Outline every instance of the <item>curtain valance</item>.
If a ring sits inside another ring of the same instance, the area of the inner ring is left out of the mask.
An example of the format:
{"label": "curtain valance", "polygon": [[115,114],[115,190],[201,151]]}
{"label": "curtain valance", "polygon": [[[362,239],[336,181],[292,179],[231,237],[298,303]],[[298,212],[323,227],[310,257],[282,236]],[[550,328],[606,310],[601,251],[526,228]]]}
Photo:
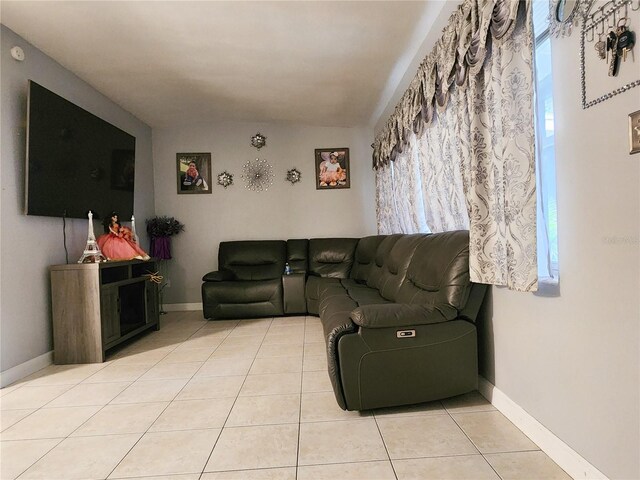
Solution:
{"label": "curtain valance", "polygon": [[482,70],[487,51],[491,47],[489,42],[499,42],[510,36],[515,24],[520,0],[465,0],[451,16],[442,36],[420,66],[417,73],[381,132],[376,138],[373,144],[373,167],[377,169],[386,165],[404,151],[412,132],[420,135],[424,128],[431,124],[436,111],[445,111],[449,98],[449,88],[464,88],[470,75],[475,76]]}

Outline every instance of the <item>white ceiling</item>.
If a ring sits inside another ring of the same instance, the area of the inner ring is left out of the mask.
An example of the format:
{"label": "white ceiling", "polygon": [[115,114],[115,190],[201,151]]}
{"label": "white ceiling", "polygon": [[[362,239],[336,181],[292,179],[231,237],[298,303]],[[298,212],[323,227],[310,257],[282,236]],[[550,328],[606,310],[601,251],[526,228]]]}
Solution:
{"label": "white ceiling", "polygon": [[348,1],[267,1],[255,2],[233,1],[115,1],[1,1],[1,22],[152,127],[220,120],[239,120],[263,122],[291,122],[315,125],[342,126],[368,125],[377,120],[372,117],[386,90],[396,63],[412,46],[414,33],[429,14],[429,2],[379,1],[370,2]]}

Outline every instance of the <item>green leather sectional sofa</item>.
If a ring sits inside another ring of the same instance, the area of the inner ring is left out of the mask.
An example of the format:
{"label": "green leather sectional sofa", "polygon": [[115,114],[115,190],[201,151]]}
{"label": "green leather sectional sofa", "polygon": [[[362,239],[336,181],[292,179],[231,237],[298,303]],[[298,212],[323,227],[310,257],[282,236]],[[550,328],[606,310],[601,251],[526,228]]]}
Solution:
{"label": "green leather sectional sofa", "polygon": [[[475,322],[487,289],[486,285],[472,283],[469,279],[469,239],[467,230],[434,234],[380,235],[357,239],[339,238],[222,242],[219,249],[219,270],[204,275],[202,289],[204,316],[211,320],[297,314],[311,314],[320,316],[326,339],[328,368],[337,402],[345,410],[359,410],[419,403],[466,393],[477,388],[477,343]],[[292,269],[291,275],[283,275],[286,262]]]}

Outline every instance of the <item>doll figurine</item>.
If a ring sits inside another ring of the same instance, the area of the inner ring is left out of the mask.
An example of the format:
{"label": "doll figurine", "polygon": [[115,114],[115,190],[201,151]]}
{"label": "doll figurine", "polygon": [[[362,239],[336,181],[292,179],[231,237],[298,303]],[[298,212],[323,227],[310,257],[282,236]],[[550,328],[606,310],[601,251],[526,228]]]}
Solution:
{"label": "doll figurine", "polygon": [[104,219],[103,224],[105,233],[97,238],[97,242],[103,254],[110,260],[129,260],[134,259],[147,260],[150,258],[133,239],[132,231],[128,228],[121,225],[119,221],[117,213],[112,212],[110,216]]}

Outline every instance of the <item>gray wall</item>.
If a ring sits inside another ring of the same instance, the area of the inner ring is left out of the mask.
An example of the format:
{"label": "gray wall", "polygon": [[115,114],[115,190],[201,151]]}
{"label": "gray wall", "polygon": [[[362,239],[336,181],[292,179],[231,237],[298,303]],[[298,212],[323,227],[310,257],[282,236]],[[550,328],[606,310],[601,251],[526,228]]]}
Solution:
{"label": "gray wall", "polygon": [[[552,40],[553,53],[560,280],[560,298],[544,298],[494,288],[493,319],[486,329],[493,332],[484,348],[488,354],[482,373],[514,401],[610,478],[623,479],[640,478],[640,302],[638,298],[640,290],[640,156],[628,154],[628,114],[640,107],[640,87],[586,110],[581,109],[579,81],[579,34],[577,30],[570,38]],[[607,78],[603,63],[599,62],[588,78],[589,92],[605,92],[621,85],[620,80]],[[628,61],[621,67],[634,70],[637,79],[639,68]],[[593,53],[587,43],[587,56]]]}
{"label": "gray wall", "polygon": [[[173,238],[173,259],[168,263],[171,286],[165,290],[165,303],[201,303],[201,276],[217,268],[217,254],[219,241],[247,239],[275,239],[347,236],[357,237],[375,233],[374,175],[371,166],[371,128],[336,128],[224,122],[154,130],[153,149],[155,164],[155,205],[157,214],[174,216],[186,225],[186,231]],[[350,147],[351,189],[316,191],[314,172],[314,148]],[[176,156],[177,152],[211,152],[214,178],[209,182],[213,193],[200,195],[177,195]],[[268,160],[275,174],[273,186],[265,193],[247,190],[241,176],[244,163],[257,157]],[[226,189],[216,184],[215,176],[225,170],[234,174],[234,184]],[[250,145],[251,136],[259,131],[267,137],[267,146],[258,151]],[[294,167],[302,172],[302,182],[293,185],[285,181],[286,170]]]}
{"label": "gray wall", "polygon": [[[153,193],[153,168],[151,152],[151,129],[3,25],[1,29],[1,179],[1,227],[0,241],[1,259],[0,324],[1,336],[0,370],[4,371],[52,350],[52,335],[48,265],[65,263],[62,236],[62,219],[24,215],[24,187],[27,80],[31,79],[133,135],[136,139],[135,215],[141,220],[154,214]],[[77,261],[86,243],[87,220],[67,220],[67,241],[70,261]],[[23,62],[17,62],[10,56],[10,49],[15,45],[22,47],[26,57]]]}
{"label": "gray wall", "polygon": [[[498,288],[493,288],[493,315],[481,328],[481,374],[557,436],[610,478],[625,479],[640,478],[640,382],[639,373],[640,303],[637,296],[640,291],[640,155],[629,156],[627,114],[640,108],[640,92],[638,88],[586,110],[580,107],[579,31],[575,29],[571,38],[553,39],[554,87],[561,297],[545,298]],[[590,77],[590,85],[603,93],[614,88],[605,73],[600,81]],[[389,105],[375,127],[380,129],[395,105]],[[409,84],[406,80],[396,92],[396,101]],[[627,61],[624,66],[635,69],[637,78],[638,67]],[[414,67],[407,78],[412,79]]]}

